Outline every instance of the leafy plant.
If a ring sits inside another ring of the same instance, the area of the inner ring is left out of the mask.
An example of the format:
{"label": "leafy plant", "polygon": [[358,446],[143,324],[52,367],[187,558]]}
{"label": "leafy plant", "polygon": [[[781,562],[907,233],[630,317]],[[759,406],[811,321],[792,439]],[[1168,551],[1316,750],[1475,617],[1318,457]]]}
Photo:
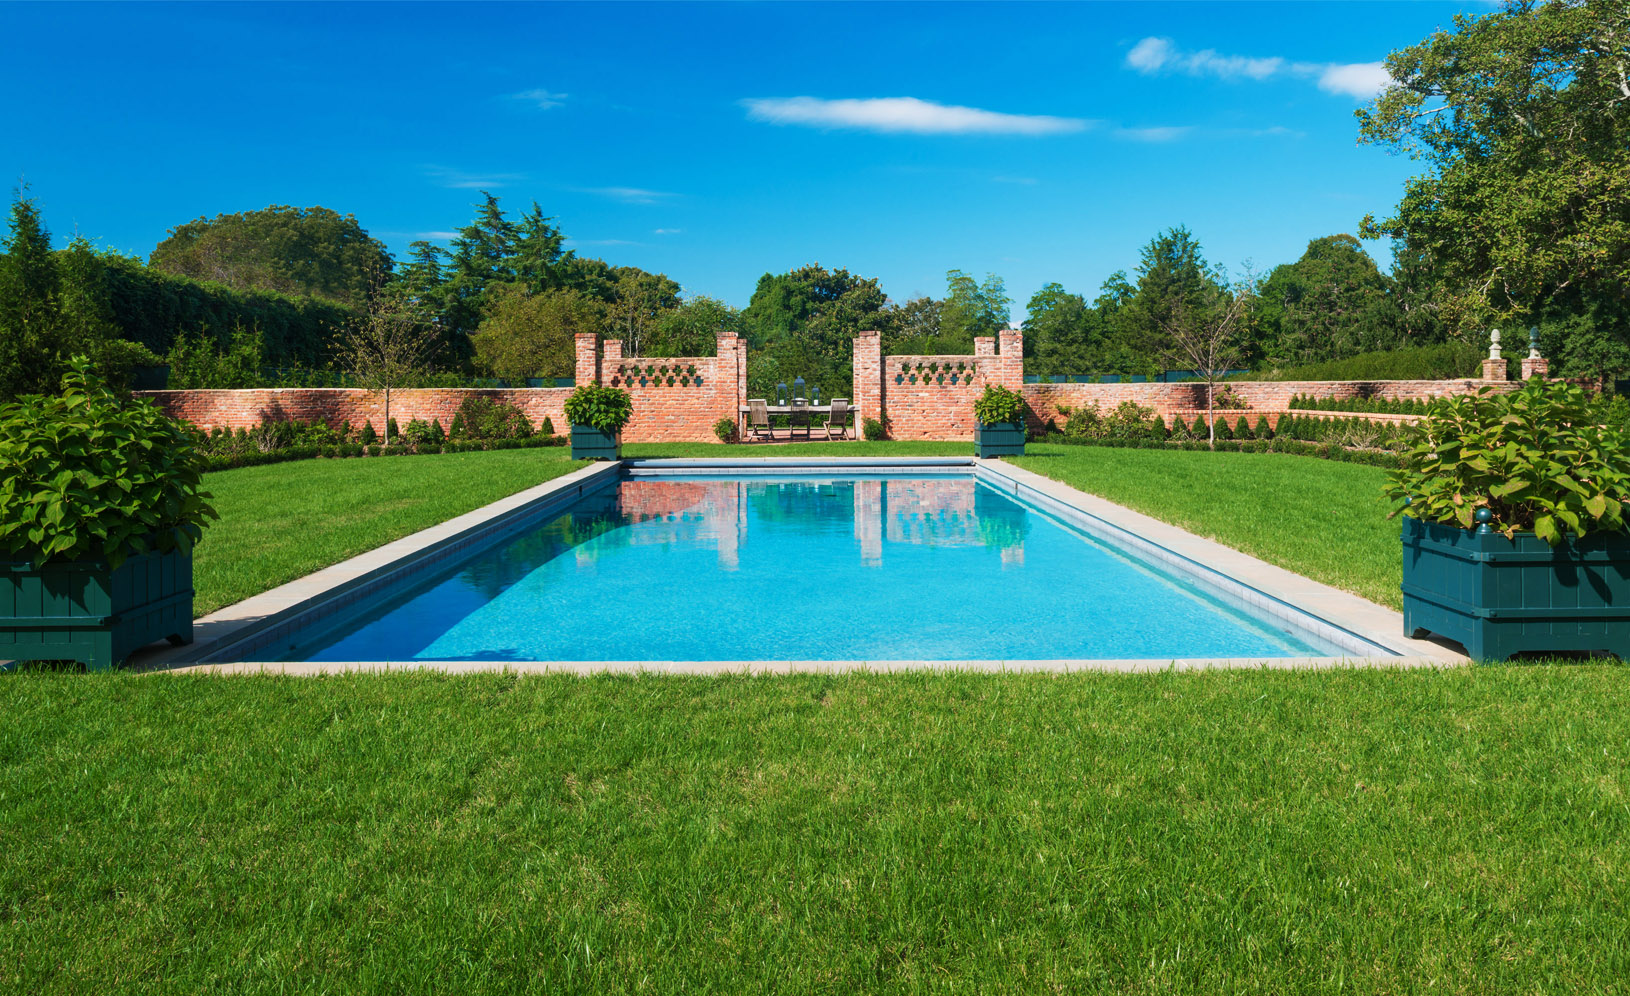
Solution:
{"label": "leafy plant", "polygon": [[735,440],[737,429],[736,420],[728,418],[721,418],[712,425],[714,433],[722,443],[729,443]]}
{"label": "leafy plant", "polygon": [[576,387],[565,403],[565,414],[571,424],[590,426],[611,434],[617,433],[626,425],[632,414],[631,398],[628,392],[620,388],[587,384]]}
{"label": "leafy plant", "polygon": [[862,434],[867,441],[882,441],[886,438],[887,432],[884,423],[876,418],[867,417],[863,419]]}
{"label": "leafy plant", "polygon": [[552,436],[556,434],[556,429],[551,417],[545,416],[539,428],[539,432],[546,436]]}
{"label": "leafy plant", "polygon": [[452,421],[451,438],[490,439],[528,438],[534,433],[530,421],[518,406],[505,404],[485,395],[473,394],[464,398]]}
{"label": "leafy plant", "polygon": [[1384,493],[1402,504],[1391,513],[1470,529],[1481,520],[1509,538],[1528,531],[1554,546],[1566,537],[1625,530],[1625,503],[1630,500],[1630,438],[1620,426],[1604,424],[1607,406],[1574,385],[1534,378],[1514,393],[1496,394],[1485,388],[1475,395],[1438,399],[1413,429],[1402,467],[1390,475]]}
{"label": "leafy plant", "polygon": [[987,425],[1016,423],[1022,422],[1025,409],[1025,403],[1021,395],[999,384],[988,384],[983,393],[973,404],[974,413],[979,422]]}
{"label": "leafy plant", "polygon": [[131,401],[114,392],[91,372],[88,359],[74,356],[59,395],[32,395],[0,407],[0,550],[38,564],[52,560],[104,559],[115,568],[128,556],[151,551],[189,550],[201,538],[203,525],[217,516],[202,488],[195,434],[143,401]]}

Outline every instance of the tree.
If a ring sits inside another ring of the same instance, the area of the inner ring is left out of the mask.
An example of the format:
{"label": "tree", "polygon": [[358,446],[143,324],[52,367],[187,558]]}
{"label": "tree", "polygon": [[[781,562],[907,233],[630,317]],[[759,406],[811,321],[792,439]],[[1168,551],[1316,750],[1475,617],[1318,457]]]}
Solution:
{"label": "tree", "polygon": [[1010,326],[1011,298],[1007,295],[1003,278],[989,273],[982,285],[960,270],[952,270],[947,273],[947,296],[941,309],[940,324],[942,338],[955,346],[952,352],[972,352],[974,337],[993,336]]}
{"label": "tree", "polygon": [[266,290],[284,294],[322,297],[355,308],[365,307],[372,272],[389,272],[393,263],[383,244],[369,235],[354,218],[320,206],[308,208],[274,205],[262,210],[218,215],[212,219],[202,217],[173,229],[149,257],[149,265],[162,271],[194,279],[215,281],[240,290]]}
{"label": "tree", "polygon": [[1213,282],[1198,294],[1189,294],[1176,287],[1160,321],[1167,341],[1166,354],[1168,364],[1194,370],[1205,381],[1209,446],[1215,448],[1215,384],[1240,362],[1242,352],[1238,332],[1241,317],[1245,314],[1250,296],[1250,288],[1228,288]]}
{"label": "tree", "polygon": [[1181,224],[1157,235],[1142,249],[1131,296],[1117,309],[1109,343],[1137,369],[1146,370],[1157,364],[1160,357],[1170,352],[1167,330],[1177,324],[1178,309],[1190,314],[1202,312],[1222,287],[1222,282],[1205,261],[1200,242]]}
{"label": "tree", "polygon": [[675,308],[664,311],[660,314],[644,355],[654,357],[681,357],[714,355],[719,332],[734,331],[739,337],[744,330],[741,312],[722,301],[699,294]]}
{"label": "tree", "polygon": [[1493,325],[1542,324],[1563,373],[1605,376],[1630,370],[1630,332],[1623,325],[1584,336],[1573,318],[1588,314],[1607,319],[1622,306],[1623,287],[1630,285],[1630,7],[1598,0],[1509,0],[1498,13],[1455,17],[1454,26],[1386,58],[1393,84],[1358,115],[1361,140],[1426,161],[1431,171],[1410,181],[1393,216],[1379,222],[1366,216],[1360,232],[1367,238],[1390,235],[1435,275],[1443,320],[1463,336]]}
{"label": "tree", "polygon": [[1069,293],[1058,282],[1049,282],[1033,295],[1027,305],[1027,316],[1023,324],[1025,353],[1040,371],[1053,373],[1086,372],[1093,368],[1103,338],[1100,315],[1088,306],[1081,295]]}
{"label": "tree", "polygon": [[13,198],[4,255],[0,255],[0,400],[10,400],[24,394],[55,392],[66,365],[55,341],[60,328],[59,278],[47,231],[36,204],[23,187]]}
{"label": "tree", "polygon": [[880,344],[884,354],[937,354],[945,351],[940,341],[943,301],[925,295],[910,299],[901,305],[889,305],[890,319],[885,325],[890,329],[890,335]]}
{"label": "tree", "polygon": [[477,364],[499,377],[518,382],[533,377],[569,377],[575,370],[575,336],[581,332],[599,332],[603,321],[603,306],[572,290],[557,289],[535,294],[518,285],[501,285],[490,292],[487,315],[472,338]]}
{"label": "tree", "polygon": [[1275,267],[1260,289],[1261,340],[1258,344],[1263,359],[1274,365],[1308,364],[1347,357],[1356,353],[1382,350],[1401,344],[1390,294],[1391,283],[1353,236],[1342,234],[1311,240],[1299,261]]}
{"label": "tree", "polygon": [[336,337],[335,353],[342,366],[370,391],[384,394],[384,444],[391,444],[389,429],[392,391],[429,370],[436,343],[436,330],[394,296],[382,293],[384,274],[376,272],[372,282],[376,290],[368,295],[369,306],[365,314],[343,326]]}

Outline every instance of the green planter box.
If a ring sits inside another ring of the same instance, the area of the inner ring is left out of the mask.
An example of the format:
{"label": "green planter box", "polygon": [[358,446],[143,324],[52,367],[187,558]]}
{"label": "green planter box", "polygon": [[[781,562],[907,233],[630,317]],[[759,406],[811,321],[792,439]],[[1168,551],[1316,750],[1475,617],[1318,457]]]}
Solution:
{"label": "green planter box", "polygon": [[601,459],[614,460],[619,459],[619,448],[617,436],[591,426],[571,425],[571,441],[572,459]]}
{"label": "green planter box", "polygon": [[1023,423],[1008,423],[988,424],[980,422],[976,424],[975,441],[978,458],[1020,455],[1024,455],[1026,435]]}
{"label": "green planter box", "polygon": [[116,569],[91,561],[53,562],[40,567],[24,562],[0,562],[0,660],[80,660],[92,670],[104,670],[127,658],[134,650],[163,638],[176,645],[192,642],[193,573],[192,554],[174,551],[129,557]]}
{"label": "green planter box", "polygon": [[1609,651],[1630,661],[1630,534],[1600,534],[1568,540],[1554,549],[1530,533],[1508,540],[1498,532],[1466,530],[1405,517],[1402,535],[1403,561],[1404,631],[1413,638],[1428,632],[1460,642],[1474,660],[1503,660],[1518,652]]}

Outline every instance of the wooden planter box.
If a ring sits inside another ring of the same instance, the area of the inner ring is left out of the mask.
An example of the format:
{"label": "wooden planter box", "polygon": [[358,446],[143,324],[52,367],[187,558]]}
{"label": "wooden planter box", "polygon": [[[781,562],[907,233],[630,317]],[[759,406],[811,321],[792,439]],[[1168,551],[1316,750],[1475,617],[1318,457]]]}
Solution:
{"label": "wooden planter box", "polygon": [[1404,630],[1412,638],[1428,632],[1460,642],[1474,660],[1503,660],[1520,651],[1610,651],[1630,661],[1630,534],[1602,534],[1568,539],[1554,549],[1532,534],[1519,534],[1513,541],[1494,531],[1472,531],[1405,517],[1402,536],[1403,560]]}
{"label": "wooden planter box", "polygon": [[990,424],[980,422],[976,424],[975,441],[978,458],[1020,455],[1024,455],[1026,436],[1023,422]]}
{"label": "wooden planter box", "polygon": [[600,459],[615,460],[619,459],[619,445],[617,436],[594,427],[574,424],[571,428],[571,459]]}
{"label": "wooden planter box", "polygon": [[193,574],[192,552],[171,551],[129,557],[115,570],[98,561],[51,562],[39,567],[27,562],[0,562],[0,660],[79,660],[96,672],[114,666],[140,647],[164,638],[175,646],[192,642]]}

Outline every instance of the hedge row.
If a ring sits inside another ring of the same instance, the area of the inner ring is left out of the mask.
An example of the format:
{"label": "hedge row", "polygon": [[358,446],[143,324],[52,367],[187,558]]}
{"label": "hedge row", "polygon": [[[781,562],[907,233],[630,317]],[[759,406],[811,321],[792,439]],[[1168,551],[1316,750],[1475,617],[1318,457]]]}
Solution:
{"label": "hedge row", "polygon": [[557,447],[567,445],[568,439],[562,436],[537,436],[532,438],[451,441],[439,445],[425,444],[396,444],[388,446],[351,443],[317,446],[297,446],[258,452],[242,453],[225,456],[207,456],[200,461],[203,472],[210,472],[300,460],[323,458],[347,458],[444,454],[492,450]]}
{"label": "hedge row", "polygon": [[1414,399],[1399,400],[1380,398],[1319,398],[1297,395],[1292,398],[1287,407],[1293,410],[1307,410],[1340,412],[1424,415],[1429,407],[1430,402]]}
{"label": "hedge row", "polygon": [[101,266],[99,293],[104,295],[124,339],[139,342],[160,355],[167,354],[178,335],[210,334],[222,340],[235,328],[260,329],[266,358],[274,364],[324,365],[335,333],[357,315],[342,305],[324,299],[289,297],[262,291],[240,291],[218,284],[192,280],[145,267],[139,261],[109,254],[95,257]]}
{"label": "hedge row", "polygon": [[[1281,437],[1270,440],[1217,440],[1215,448],[1218,452],[1253,453],[1280,453],[1390,468],[1399,467],[1400,455],[1391,452],[1375,450],[1356,450],[1330,444],[1316,444]],[[1058,433],[1036,438],[1040,442],[1118,448],[1206,451],[1212,448],[1203,440],[1106,439],[1069,438]]]}

